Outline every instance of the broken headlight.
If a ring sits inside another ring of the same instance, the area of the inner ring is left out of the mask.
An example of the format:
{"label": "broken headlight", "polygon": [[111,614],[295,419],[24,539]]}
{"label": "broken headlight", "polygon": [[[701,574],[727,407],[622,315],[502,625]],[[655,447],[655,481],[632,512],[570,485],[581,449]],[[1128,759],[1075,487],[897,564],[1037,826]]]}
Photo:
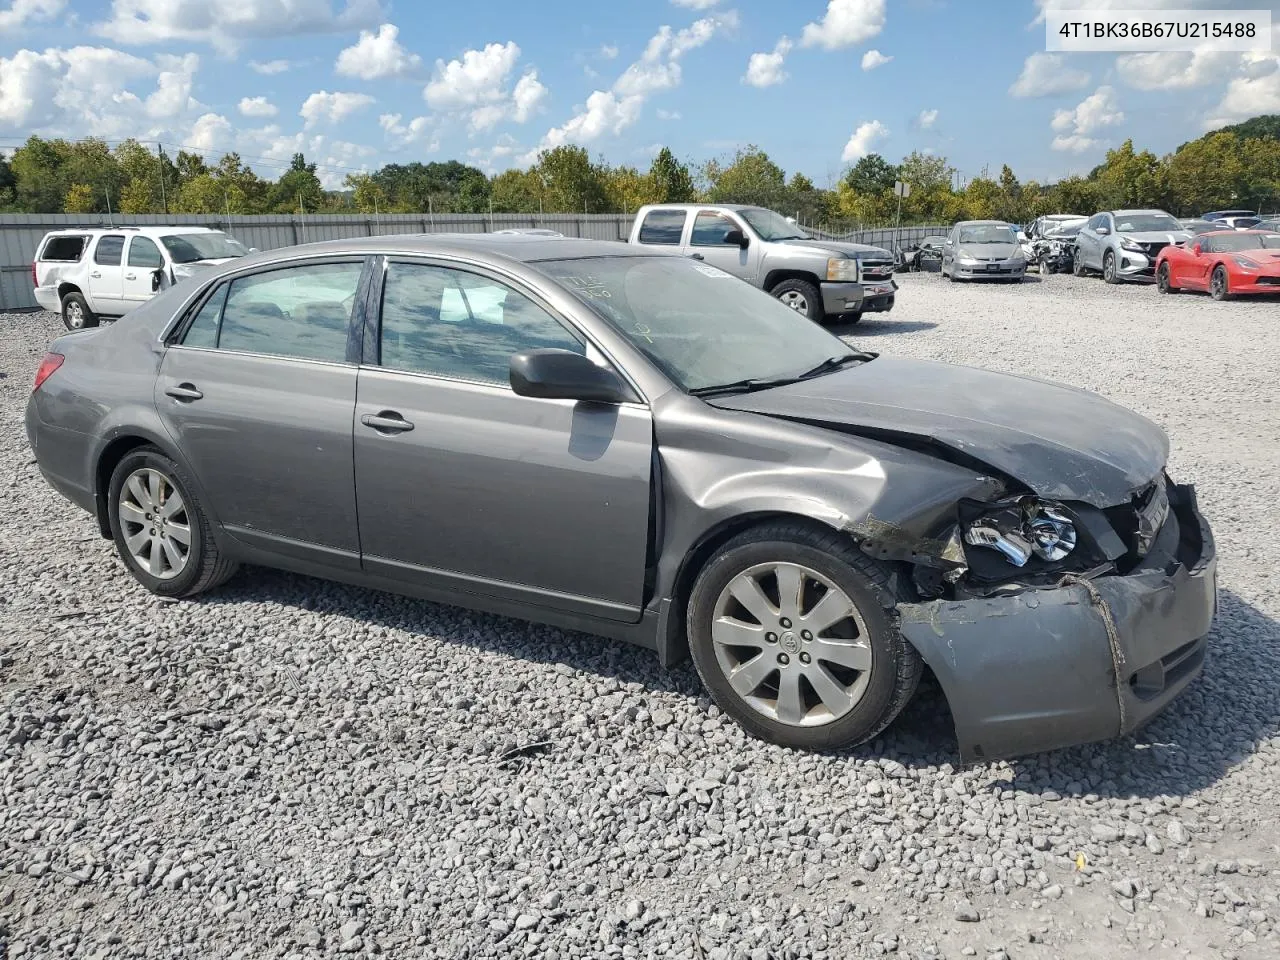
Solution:
{"label": "broken headlight", "polygon": [[1077,534],[1074,522],[1062,507],[1030,496],[995,505],[992,509],[969,521],[964,528],[964,542],[972,546],[998,551],[1012,566],[1023,567],[1034,556],[1051,563],[1065,559],[1077,546]]}

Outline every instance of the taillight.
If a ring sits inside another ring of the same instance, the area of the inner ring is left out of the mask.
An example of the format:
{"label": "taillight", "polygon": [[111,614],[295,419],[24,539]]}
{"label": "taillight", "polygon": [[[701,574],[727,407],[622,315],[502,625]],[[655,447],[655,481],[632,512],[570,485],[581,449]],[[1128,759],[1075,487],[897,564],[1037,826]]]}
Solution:
{"label": "taillight", "polygon": [[62,364],[65,358],[60,353],[49,352],[44,357],[36,373],[33,388],[33,392],[39,388]]}
{"label": "taillight", "polygon": [[37,263],[33,260],[31,268],[31,275],[33,287],[39,287],[39,283],[37,271]]}

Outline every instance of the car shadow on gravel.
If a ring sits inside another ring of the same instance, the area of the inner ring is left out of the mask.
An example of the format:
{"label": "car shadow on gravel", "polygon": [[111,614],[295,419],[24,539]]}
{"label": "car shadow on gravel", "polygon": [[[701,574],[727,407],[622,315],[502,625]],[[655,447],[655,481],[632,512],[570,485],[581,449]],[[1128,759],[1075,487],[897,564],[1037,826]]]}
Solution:
{"label": "car shadow on gravel", "polygon": [[[1063,796],[1145,797],[1189,794],[1214,784],[1280,729],[1280,624],[1230,591],[1223,590],[1203,674],[1161,714],[1135,735],[1011,760],[1013,782],[1005,772],[993,778],[992,790],[1015,788],[1034,793],[1053,792]],[[188,601],[196,604],[279,603],[321,613],[329,613],[550,666],[563,665],[573,670],[644,686],[646,692],[672,694],[692,700],[703,711],[711,704],[689,660],[664,670],[652,651],[606,638],[261,568],[248,568],[219,591]],[[854,761],[884,756],[910,768],[960,767],[953,722],[943,691],[927,670],[916,696],[890,728],[873,743],[833,754]],[[1003,764],[987,765],[995,774]]]}
{"label": "car shadow on gravel", "polygon": [[887,334],[916,332],[930,330],[938,326],[936,322],[924,321],[916,321],[874,320],[864,317],[862,321],[856,324],[844,322],[833,322],[826,327],[832,333],[841,337],[849,337],[878,336]]}

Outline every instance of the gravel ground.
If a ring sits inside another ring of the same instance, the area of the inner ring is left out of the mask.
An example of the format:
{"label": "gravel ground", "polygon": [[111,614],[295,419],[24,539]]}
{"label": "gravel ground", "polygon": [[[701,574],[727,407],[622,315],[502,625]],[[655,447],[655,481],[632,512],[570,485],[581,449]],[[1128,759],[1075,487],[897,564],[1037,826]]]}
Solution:
{"label": "gravel ground", "polygon": [[1172,433],[1174,478],[1197,483],[1220,543],[1221,610],[1205,675],[1165,714],[1132,739],[960,770],[942,696],[928,687],[878,744],[843,756],[809,756],[748,740],[702,696],[690,666],[664,673],[649,653],[593,638],[269,571],[246,570],[212,597],[162,604],[133,583],[88,518],[57,497],[34,471],[20,421],[32,374],[59,322],[48,314],[0,315],[0,953],[15,957],[246,957],[386,954],[399,957],[679,957],[702,960],[861,956],[1059,958],[1127,956],[1267,958],[1280,953],[1280,733],[1280,538],[1276,538],[1280,360],[1276,303],[1220,303],[1058,275],[1009,286],[953,286],[927,275],[904,277],[896,311],[840,332],[866,348],[1065,379],[1141,410]]}

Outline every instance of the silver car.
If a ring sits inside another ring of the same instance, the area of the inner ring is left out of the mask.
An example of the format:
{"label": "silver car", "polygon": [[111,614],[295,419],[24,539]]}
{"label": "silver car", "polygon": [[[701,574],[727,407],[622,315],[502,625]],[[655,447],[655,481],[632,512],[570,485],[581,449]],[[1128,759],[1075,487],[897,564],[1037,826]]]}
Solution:
{"label": "silver car", "polygon": [[1027,269],[1027,260],[1014,227],[1004,221],[976,220],[957,223],[952,229],[943,246],[941,269],[942,276],[950,280],[971,279],[998,279],[1010,282],[1021,282]]}
{"label": "silver car", "polygon": [[829,749],[874,738],[906,705],[926,664],[945,690],[966,761],[1015,755],[1129,732],[1162,710],[1200,671],[1214,610],[1216,551],[1192,490],[1166,476],[1169,441],[1157,425],[1092,393],[1020,375],[860,352],[786,306],[711,264],[636,245],[524,235],[373,237],[294,247],[240,259],[165,291],[112,325],[58,337],[40,365],[25,418],[41,474],[113,539],[122,564],[150,592],[177,599],[217,588],[242,564],[263,565],[603,635],[654,649],[666,665],[690,655],[712,698],[750,733],[791,747]]}
{"label": "silver car", "polygon": [[1186,242],[1193,234],[1166,211],[1154,209],[1105,211],[1093,215],[1080,230],[1077,236],[1073,271],[1077,277],[1090,272],[1099,272],[1107,283],[1117,283],[1127,279],[1154,281],[1156,260],[1164,246]]}

